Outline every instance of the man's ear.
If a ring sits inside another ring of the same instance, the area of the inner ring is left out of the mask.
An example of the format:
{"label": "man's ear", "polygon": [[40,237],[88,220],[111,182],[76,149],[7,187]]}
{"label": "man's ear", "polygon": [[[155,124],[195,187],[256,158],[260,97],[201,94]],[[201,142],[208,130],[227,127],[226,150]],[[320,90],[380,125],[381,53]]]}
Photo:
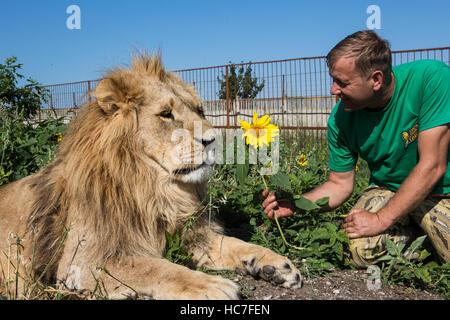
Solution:
{"label": "man's ear", "polygon": [[125,112],[135,105],[140,103],[142,95],[142,91],[136,78],[121,72],[113,72],[106,78],[100,81],[96,88],[94,95],[100,108],[107,114],[112,114],[120,110]]}
{"label": "man's ear", "polygon": [[383,83],[384,77],[384,75],[382,71],[381,70],[377,70],[371,73],[370,79],[372,82],[372,87],[374,91],[379,91]]}

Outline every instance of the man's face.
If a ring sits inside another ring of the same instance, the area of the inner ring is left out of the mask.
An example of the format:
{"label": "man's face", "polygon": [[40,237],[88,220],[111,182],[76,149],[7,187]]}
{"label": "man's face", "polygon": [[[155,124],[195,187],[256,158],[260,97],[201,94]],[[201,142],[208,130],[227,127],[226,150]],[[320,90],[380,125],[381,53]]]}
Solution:
{"label": "man's face", "polygon": [[334,81],[331,90],[331,94],[339,96],[341,98],[343,105],[345,111],[353,111],[365,108],[371,108],[374,100],[374,92],[369,80],[362,78],[360,74],[355,69],[355,58],[341,57],[336,62],[332,70],[330,70],[330,75]]}

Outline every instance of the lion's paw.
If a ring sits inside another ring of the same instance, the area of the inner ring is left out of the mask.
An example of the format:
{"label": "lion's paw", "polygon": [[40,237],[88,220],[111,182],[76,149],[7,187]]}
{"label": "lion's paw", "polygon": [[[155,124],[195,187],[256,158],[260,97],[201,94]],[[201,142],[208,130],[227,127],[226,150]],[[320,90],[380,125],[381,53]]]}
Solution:
{"label": "lion's paw", "polygon": [[302,278],[300,273],[288,258],[279,255],[275,253],[271,252],[271,254],[266,254],[259,258],[255,256],[242,260],[245,270],[239,269],[235,270],[239,273],[248,273],[255,277],[259,277],[276,285],[280,285],[287,288],[292,288],[294,289],[301,288],[302,284]]}
{"label": "lion's paw", "polygon": [[235,282],[216,276],[209,275],[196,271],[196,275],[188,285],[184,279],[184,287],[177,295],[177,299],[196,300],[227,300],[231,299],[234,300],[239,299],[239,286]]}

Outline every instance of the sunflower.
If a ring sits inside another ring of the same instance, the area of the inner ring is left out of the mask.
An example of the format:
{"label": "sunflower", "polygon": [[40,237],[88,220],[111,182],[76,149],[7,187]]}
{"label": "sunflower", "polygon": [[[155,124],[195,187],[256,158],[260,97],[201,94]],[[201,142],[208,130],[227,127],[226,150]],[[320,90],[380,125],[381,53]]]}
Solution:
{"label": "sunflower", "polygon": [[279,128],[273,124],[269,124],[271,118],[267,115],[262,116],[259,120],[255,110],[253,113],[253,125],[247,122],[242,120],[237,120],[241,125],[241,127],[244,131],[242,138],[246,137],[246,144],[252,145],[255,149],[263,146],[263,144],[269,145],[273,137],[279,135]]}
{"label": "sunflower", "polygon": [[54,136],[54,140],[55,138],[57,142],[61,142],[63,139],[63,137],[61,133],[56,133]]}
{"label": "sunflower", "polygon": [[308,161],[306,157],[306,155],[302,154],[301,154],[297,162],[299,165],[304,166],[308,165]]}

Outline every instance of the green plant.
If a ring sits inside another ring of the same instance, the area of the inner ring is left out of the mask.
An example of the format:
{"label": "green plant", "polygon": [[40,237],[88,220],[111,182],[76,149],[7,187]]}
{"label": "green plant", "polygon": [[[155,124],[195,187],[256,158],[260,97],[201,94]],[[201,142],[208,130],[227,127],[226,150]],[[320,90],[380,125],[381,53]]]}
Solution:
{"label": "green plant", "polygon": [[439,292],[445,296],[450,298],[450,263],[446,263],[441,265],[434,261],[425,262],[430,255],[428,250],[423,248],[423,244],[427,236],[424,235],[413,241],[409,247],[405,249],[405,244],[400,244],[396,245],[392,240],[386,237],[387,254],[378,259],[377,263],[382,263],[382,277],[385,282],[401,284],[410,287],[430,289]]}
{"label": "green plant", "polygon": [[[318,213],[318,209],[324,202],[313,204],[305,201],[291,217],[278,219],[279,227],[263,213],[261,191],[265,188],[258,166],[249,166],[245,179],[239,179],[239,170],[237,164],[216,164],[213,177],[210,182],[210,193],[218,218],[222,220],[227,232],[251,242],[271,249],[278,253],[288,256],[306,276],[312,277],[326,274],[331,271],[351,268],[350,263],[349,240],[345,232],[339,229],[344,217],[354,205],[363,191],[368,186],[369,170],[366,162],[359,159],[356,170],[354,192],[349,200],[335,211]],[[295,201],[302,201],[299,195],[326,181],[328,173],[327,148],[325,144],[304,142],[300,143],[293,138],[289,144],[282,134],[280,138],[279,153],[280,165],[278,174],[266,180],[269,188],[278,189],[278,197]],[[449,297],[450,264],[440,264],[432,259],[421,247],[424,236],[407,248],[390,244],[388,255],[381,260],[383,277],[385,281],[418,288],[426,288]],[[407,260],[408,255],[418,255],[419,259]],[[226,147],[234,147],[230,144]]]}
{"label": "green plant", "polygon": [[6,64],[0,64],[0,185],[14,181],[34,173],[45,166],[54,158],[56,148],[66,128],[63,118],[53,119],[47,119],[43,121],[35,121],[33,118],[40,106],[44,90],[38,91],[36,81],[27,78],[27,84],[22,87],[18,85],[19,80],[25,78],[19,72],[22,65],[17,63],[17,59],[13,57],[6,59]]}
{"label": "green plant", "polygon": [[[298,211],[292,217],[280,219],[275,222],[271,220],[263,213],[261,192],[265,187],[258,166],[249,166],[245,179],[239,178],[239,166],[231,164],[216,165],[215,174],[211,180],[210,193],[217,209],[217,216],[223,221],[228,231],[251,242],[267,247],[279,253],[287,255],[298,262],[303,259],[310,274],[322,274],[333,268],[341,269],[349,267],[348,250],[349,241],[345,232],[338,230],[342,219],[342,211],[319,213],[316,210],[328,200],[323,198],[315,204],[299,196],[326,180],[328,174],[326,149],[315,147],[308,149],[295,144],[289,147],[281,136],[279,145],[280,161],[279,172],[265,180],[269,188],[278,190],[280,198],[290,199],[298,205]],[[303,166],[298,163],[298,158],[303,153],[308,160],[308,165]]]}
{"label": "green plant", "polygon": [[218,94],[220,99],[227,99],[227,87],[228,89],[228,96],[231,100],[235,100],[237,96],[242,99],[251,99],[255,98],[260,91],[264,88],[264,80],[258,85],[258,79],[252,76],[252,72],[251,63],[247,66],[241,65],[237,71],[236,68],[237,66],[230,62],[229,69],[228,78],[228,82],[227,79],[226,74],[222,74],[222,78],[217,77],[220,87]]}
{"label": "green plant", "polygon": [[174,263],[185,265],[191,260],[192,254],[187,251],[183,243],[184,241],[183,237],[181,236],[181,232],[177,231],[172,235],[166,231],[165,233],[166,239],[166,247],[164,255],[165,258]]}
{"label": "green plant", "polygon": [[39,122],[27,122],[23,113],[14,116],[4,110],[0,109],[0,185],[15,181],[36,172],[48,164],[56,156],[56,149],[61,139],[61,135],[65,132],[66,128],[62,118],[56,119],[49,119]]}
{"label": "green plant", "polygon": [[5,59],[5,64],[0,64],[0,109],[6,110],[8,112],[16,115],[22,113],[27,120],[37,113],[41,103],[41,99],[46,97],[38,89],[39,84],[34,80],[30,78],[25,79],[26,83],[23,87],[18,86],[19,80],[26,78],[18,72],[22,68],[22,64],[17,63],[17,59],[15,56]]}

